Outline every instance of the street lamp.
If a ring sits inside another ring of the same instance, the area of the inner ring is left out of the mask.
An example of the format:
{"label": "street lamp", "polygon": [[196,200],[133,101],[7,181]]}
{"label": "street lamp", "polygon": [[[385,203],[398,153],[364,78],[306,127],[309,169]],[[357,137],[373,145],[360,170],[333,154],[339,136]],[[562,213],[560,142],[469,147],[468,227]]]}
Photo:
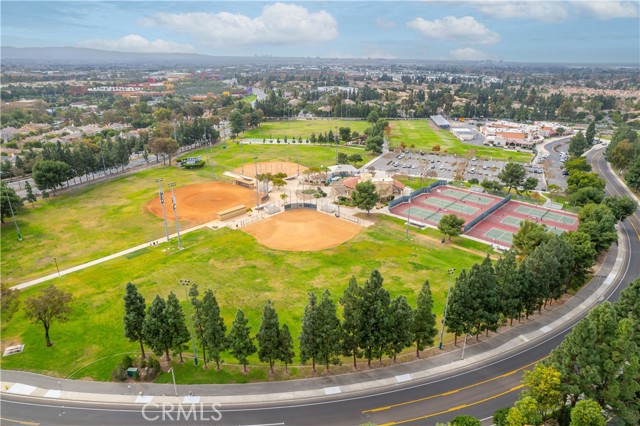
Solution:
{"label": "street lamp", "polygon": [[449,268],[448,272],[449,276],[449,280],[448,289],[445,305],[444,315],[442,323],[442,328],[440,336],[439,349],[442,349],[443,345],[443,337],[445,328],[446,318],[448,307],[448,303],[450,295],[452,276],[455,270],[455,268]]}
{"label": "street lamp", "polygon": [[193,326],[190,311],[189,301],[188,296],[187,289],[193,282],[187,279],[180,279],[180,284],[184,287],[185,291],[185,297],[187,304],[187,309],[190,326],[192,344],[193,348],[194,356],[194,365],[197,366],[198,364],[197,354],[195,342],[194,337]]}
{"label": "street lamp", "polygon": [[159,194],[162,212],[163,214],[164,224],[167,242],[169,242],[168,224],[167,223],[166,214],[164,206],[164,194],[162,188],[162,183],[163,179],[161,178],[157,178],[156,177],[155,182],[159,184]]}
{"label": "street lamp", "polygon": [[174,192],[175,183],[170,181],[169,186],[171,188],[172,200],[172,204],[174,215],[176,225],[176,229],[178,241],[178,245],[179,249],[183,249],[181,242],[181,239],[179,229],[179,221],[178,217],[177,210],[176,200]]}

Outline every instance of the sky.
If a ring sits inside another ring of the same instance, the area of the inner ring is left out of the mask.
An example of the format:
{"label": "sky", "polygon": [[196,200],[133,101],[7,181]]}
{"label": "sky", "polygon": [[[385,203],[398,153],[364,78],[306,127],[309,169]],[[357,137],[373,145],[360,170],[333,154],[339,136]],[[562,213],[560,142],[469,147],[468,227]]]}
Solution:
{"label": "sky", "polygon": [[640,64],[640,1],[600,0],[546,1],[452,0],[430,1],[282,1],[278,2],[222,1],[59,1],[1,0],[1,45],[17,47],[84,47],[125,52],[188,53],[227,56],[269,55],[283,57],[364,58],[442,60],[501,60],[511,62],[565,63],[611,63]]}

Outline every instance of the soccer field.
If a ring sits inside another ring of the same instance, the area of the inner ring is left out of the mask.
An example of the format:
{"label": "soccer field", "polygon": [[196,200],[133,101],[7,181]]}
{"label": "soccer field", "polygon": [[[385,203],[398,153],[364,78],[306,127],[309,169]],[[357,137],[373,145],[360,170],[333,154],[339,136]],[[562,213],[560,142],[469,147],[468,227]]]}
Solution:
{"label": "soccer field", "polygon": [[335,134],[340,127],[349,127],[352,133],[354,131],[361,133],[372,124],[364,120],[288,120],[286,121],[268,121],[261,123],[259,127],[246,131],[240,135],[241,138],[272,139],[283,139],[285,135],[289,138],[294,137],[301,137],[308,140],[312,133],[319,134],[331,131]]}

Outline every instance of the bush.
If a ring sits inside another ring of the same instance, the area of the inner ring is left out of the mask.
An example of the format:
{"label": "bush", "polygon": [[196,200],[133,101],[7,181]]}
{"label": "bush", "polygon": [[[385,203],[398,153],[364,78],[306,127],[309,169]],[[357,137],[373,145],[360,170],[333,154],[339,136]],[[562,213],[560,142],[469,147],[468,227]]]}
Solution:
{"label": "bush", "polygon": [[205,163],[205,161],[204,160],[200,160],[195,163],[191,164],[183,164],[183,167],[186,169],[193,169],[200,168],[204,167]]}
{"label": "bush", "polygon": [[481,424],[480,420],[472,416],[466,415],[459,415],[452,419],[451,423],[451,426],[481,426]]}
{"label": "bush", "polygon": [[120,363],[120,367],[121,367],[125,370],[132,367],[133,365],[133,359],[128,355],[124,355]]}
{"label": "bush", "polygon": [[16,142],[7,142],[5,145],[6,148],[17,149],[18,149],[18,146]]}
{"label": "bush", "polygon": [[118,381],[122,382],[126,381],[127,377],[126,369],[125,369],[120,365],[119,364],[117,368],[113,370],[112,374],[112,378],[114,381]]}
{"label": "bush", "polygon": [[467,181],[471,184],[477,185],[478,183],[479,185],[479,180],[476,178],[472,178]]}
{"label": "bush", "polygon": [[506,422],[507,415],[510,409],[510,407],[506,407],[498,409],[494,412],[493,419],[493,424],[496,426],[506,426],[507,424],[507,420]]}

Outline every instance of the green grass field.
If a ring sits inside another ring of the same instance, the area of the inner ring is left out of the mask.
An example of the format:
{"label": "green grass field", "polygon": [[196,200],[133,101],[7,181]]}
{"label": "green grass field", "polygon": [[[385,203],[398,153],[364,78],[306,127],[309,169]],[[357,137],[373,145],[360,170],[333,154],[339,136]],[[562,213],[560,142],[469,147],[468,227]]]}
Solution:
{"label": "green grass field", "polygon": [[442,152],[461,155],[468,154],[502,160],[508,160],[520,162],[529,162],[534,154],[523,152],[506,151],[500,148],[496,148],[467,144],[462,142],[454,136],[451,132],[444,130],[434,129],[427,120],[409,120],[405,121],[390,121],[391,132],[389,137],[391,148],[396,147],[402,142],[408,147],[414,145],[416,148],[431,152],[432,147],[439,144]]}
{"label": "green grass field", "polygon": [[[406,295],[412,305],[424,279],[429,279],[435,299],[435,312],[442,315],[447,279],[446,270],[453,265],[460,271],[481,260],[482,256],[465,252],[448,245],[422,241],[419,245],[406,241],[400,219],[379,217],[376,225],[364,230],[352,240],[335,248],[318,252],[285,252],[272,250],[258,244],[253,237],[241,231],[225,229],[215,231],[205,229],[186,234],[183,239],[184,251],[177,251],[174,242],[144,249],[126,256],[53,280],[54,285],[74,294],[73,312],[68,323],[53,323],[51,337],[55,344],[51,349],[45,346],[42,326],[29,323],[22,312],[18,312],[10,323],[2,322],[2,344],[25,343],[25,353],[2,359],[2,368],[26,370],[63,377],[108,380],[122,353],[137,351],[137,345],[126,341],[122,334],[122,300],[125,284],[130,281],[136,283],[149,304],[156,293],[165,296],[173,290],[181,300],[186,300],[178,279],[189,279],[198,283],[201,289],[214,289],[228,328],[237,309],[242,308],[249,317],[253,333],[257,332],[263,304],[269,299],[274,302],[281,322],[289,325],[297,347],[300,320],[309,290],[319,294],[328,287],[337,301],[353,274],[362,284],[374,268],[379,269],[392,296]],[[236,382],[264,379],[263,366],[247,378],[237,369],[229,369],[223,373],[192,368],[185,364],[180,366],[179,382]],[[23,298],[33,294],[48,283],[24,290]],[[230,356],[225,356],[227,363],[236,363]],[[255,364],[258,358],[254,356],[250,361]]]}
{"label": "green grass field", "polygon": [[317,134],[332,131],[334,134],[339,127],[348,127],[353,131],[361,133],[371,124],[363,120],[356,121],[344,120],[289,120],[287,121],[269,121],[261,123],[259,127],[245,132],[240,136],[243,138],[255,138],[260,139],[267,138],[284,138],[285,134],[289,138],[294,136],[297,137],[309,138],[313,132]]}
{"label": "green grass field", "polygon": [[[0,242],[2,280],[12,285],[55,272],[54,256],[62,270],[164,236],[163,221],[147,212],[144,206],[158,194],[158,188],[154,178],[163,178],[165,191],[169,182],[175,182],[178,186],[211,181],[211,168],[208,163],[204,169],[186,170],[175,167],[161,167],[117,178],[110,181],[75,189],[47,201],[39,200],[34,208],[28,206],[16,217],[24,240],[18,243],[8,220],[3,226],[3,237]],[[221,177],[223,171],[239,167],[243,162],[252,163],[255,156],[260,161],[289,159],[307,166],[319,166],[323,164],[333,164],[336,152],[329,146],[246,146],[241,149],[239,145],[230,142],[225,150],[219,145],[213,149],[214,169],[217,178]],[[341,152],[351,153],[363,151],[347,148],[340,148]],[[206,158],[205,150],[195,152]]]}
{"label": "green grass field", "polygon": [[257,99],[257,95],[253,94],[246,96],[242,98],[242,102],[249,103],[250,103]]}

